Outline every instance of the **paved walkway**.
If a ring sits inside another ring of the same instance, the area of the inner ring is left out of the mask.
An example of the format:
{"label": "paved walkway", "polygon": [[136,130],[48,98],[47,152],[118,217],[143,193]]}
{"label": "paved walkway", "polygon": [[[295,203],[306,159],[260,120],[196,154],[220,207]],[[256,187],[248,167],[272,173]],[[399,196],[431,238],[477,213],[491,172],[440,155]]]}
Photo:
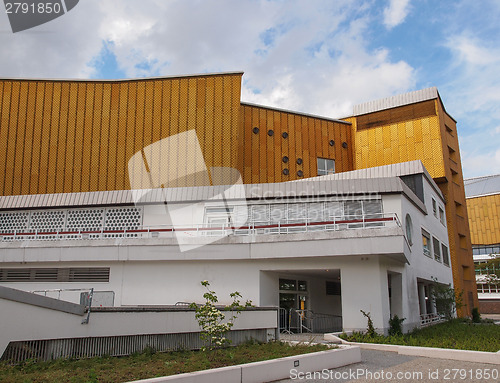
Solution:
{"label": "paved walkway", "polygon": [[[393,352],[370,350],[361,350],[362,362],[328,371],[323,376],[305,377],[291,376],[296,379],[281,380],[280,383],[301,382],[328,383],[361,382],[411,382],[428,383],[445,382],[450,383],[486,382],[496,383],[500,382],[500,365],[466,362],[401,355]],[[494,377],[485,378],[488,373]]]}

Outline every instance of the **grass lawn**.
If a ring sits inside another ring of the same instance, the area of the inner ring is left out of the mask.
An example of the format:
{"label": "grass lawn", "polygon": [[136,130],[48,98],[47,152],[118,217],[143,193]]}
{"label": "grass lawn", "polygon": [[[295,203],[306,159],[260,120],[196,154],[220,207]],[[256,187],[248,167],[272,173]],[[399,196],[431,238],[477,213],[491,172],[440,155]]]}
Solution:
{"label": "grass lawn", "polygon": [[388,336],[388,337],[377,335],[373,337],[369,337],[361,333],[354,333],[351,337],[344,334],[341,337],[346,340],[356,342],[392,344],[427,347],[433,347],[481,351],[496,352],[500,350],[500,325],[489,323],[476,324],[458,319],[417,330],[401,336]]}
{"label": "grass lawn", "polygon": [[102,357],[80,360],[61,360],[49,362],[40,362],[28,361],[21,365],[13,366],[0,362],[0,383],[26,382],[83,382],[87,383],[100,382],[110,382],[114,383],[170,375],[219,367],[246,363],[326,350],[326,345],[308,346],[303,345],[291,346],[278,342],[264,344],[246,344],[212,352],[188,351],[161,353],[155,353],[147,352],[126,357]]}

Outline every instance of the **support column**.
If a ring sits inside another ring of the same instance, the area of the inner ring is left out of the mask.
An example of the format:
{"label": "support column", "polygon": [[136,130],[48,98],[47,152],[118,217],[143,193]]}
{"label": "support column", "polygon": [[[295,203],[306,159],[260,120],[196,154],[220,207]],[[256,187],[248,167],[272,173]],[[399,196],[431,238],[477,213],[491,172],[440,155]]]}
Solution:
{"label": "support column", "polygon": [[433,299],[433,293],[434,287],[431,285],[428,286],[429,295],[430,309],[430,313],[435,314],[437,313],[436,307],[435,303]]}
{"label": "support column", "polygon": [[388,328],[388,324],[390,313],[388,288],[387,271],[380,268],[377,260],[356,260],[341,268],[342,310],[343,326],[344,331],[366,331],[367,325],[367,319],[361,314],[360,310],[371,313],[371,317],[375,328],[381,332],[386,332]]}
{"label": "support column", "polygon": [[425,298],[425,288],[423,284],[418,284],[418,294],[420,310],[420,314],[423,315],[427,314]]}

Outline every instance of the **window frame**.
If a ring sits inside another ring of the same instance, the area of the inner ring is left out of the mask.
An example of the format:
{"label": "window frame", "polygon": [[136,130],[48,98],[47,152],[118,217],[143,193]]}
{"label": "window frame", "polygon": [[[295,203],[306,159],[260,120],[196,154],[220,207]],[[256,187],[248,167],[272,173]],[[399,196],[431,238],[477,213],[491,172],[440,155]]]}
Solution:
{"label": "window frame", "polygon": [[434,260],[440,263],[442,263],[441,244],[441,243],[437,237],[432,236],[432,253],[434,257]]}
{"label": "window frame", "polygon": [[[335,174],[335,159],[331,159],[327,158],[317,157],[317,172],[318,176],[328,175],[333,174]],[[329,170],[328,162],[330,161],[333,166],[332,170]],[[320,164],[322,165],[324,166],[320,166]]]}
{"label": "window frame", "polygon": [[[423,228],[421,230],[422,236],[422,240],[423,254],[428,257],[431,258],[432,258],[432,244],[431,235],[428,231]],[[427,247],[425,246],[424,241],[424,237],[427,241]]]}

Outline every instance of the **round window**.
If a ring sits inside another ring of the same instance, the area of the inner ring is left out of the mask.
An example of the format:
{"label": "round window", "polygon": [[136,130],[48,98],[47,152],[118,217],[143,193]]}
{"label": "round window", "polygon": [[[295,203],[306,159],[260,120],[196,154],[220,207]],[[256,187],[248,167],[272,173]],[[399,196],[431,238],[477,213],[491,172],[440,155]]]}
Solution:
{"label": "round window", "polygon": [[413,244],[412,240],[413,226],[411,218],[409,214],[406,214],[405,220],[406,234],[407,239],[411,247],[412,243]]}

